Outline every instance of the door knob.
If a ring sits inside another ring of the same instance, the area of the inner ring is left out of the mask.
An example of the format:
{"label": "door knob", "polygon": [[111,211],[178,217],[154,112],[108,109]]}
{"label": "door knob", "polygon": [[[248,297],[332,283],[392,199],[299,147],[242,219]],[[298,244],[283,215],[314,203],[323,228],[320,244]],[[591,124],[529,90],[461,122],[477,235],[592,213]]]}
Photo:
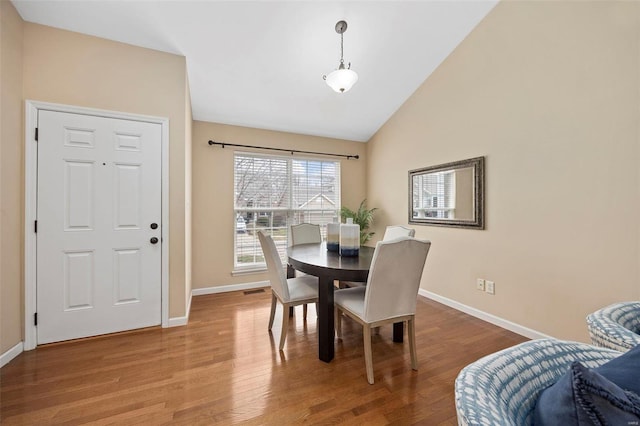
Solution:
{"label": "door knob", "polygon": [[157,242],[159,241],[157,237],[153,237],[150,239],[150,243],[153,244],[159,243]]}
{"label": "door knob", "polygon": [[158,224],[156,223],[151,223],[150,226],[150,228],[154,230],[158,228]]}

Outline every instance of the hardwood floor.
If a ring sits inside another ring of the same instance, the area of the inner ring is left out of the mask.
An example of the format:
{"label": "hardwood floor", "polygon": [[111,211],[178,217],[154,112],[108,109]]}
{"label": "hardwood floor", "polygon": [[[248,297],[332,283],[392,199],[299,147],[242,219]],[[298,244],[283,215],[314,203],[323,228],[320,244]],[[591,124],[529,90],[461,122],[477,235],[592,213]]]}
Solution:
{"label": "hardwood floor", "polygon": [[0,421],[1,425],[90,424],[237,424],[394,424],[456,425],[453,382],[460,369],[480,357],[528,339],[419,296],[416,318],[416,334],[419,370],[411,371],[408,343],[392,343],[392,326],[383,327],[373,338],[374,386],[366,381],[361,327],[346,317],[343,321],[343,341],[336,341],[335,359],[328,364],[318,360],[315,306],[310,305],[307,323],[302,322],[302,307],[296,308],[283,352],[277,350],[282,313],[279,305],[272,334],[267,332],[270,302],[270,289],[256,292],[237,292],[193,297],[189,326],[166,329],[157,328],[41,347],[22,354],[0,370]]}

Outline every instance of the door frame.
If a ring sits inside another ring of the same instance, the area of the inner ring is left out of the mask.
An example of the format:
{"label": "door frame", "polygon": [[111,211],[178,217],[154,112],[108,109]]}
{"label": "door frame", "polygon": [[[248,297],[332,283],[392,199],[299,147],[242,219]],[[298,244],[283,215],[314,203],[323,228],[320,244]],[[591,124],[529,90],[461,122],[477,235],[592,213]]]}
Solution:
{"label": "door frame", "polygon": [[161,124],[161,216],[162,220],[161,245],[161,323],[163,328],[169,327],[169,154],[169,119],[167,118],[127,113],[115,111],[43,102],[30,100],[25,100],[25,174],[24,201],[25,205],[24,226],[25,239],[24,248],[24,350],[33,350],[37,345],[37,328],[34,323],[34,317],[37,307],[36,291],[37,287],[37,260],[36,256],[37,240],[34,227],[37,211],[37,143],[35,137],[35,132],[37,127],[38,111],[43,110],[70,113]]}

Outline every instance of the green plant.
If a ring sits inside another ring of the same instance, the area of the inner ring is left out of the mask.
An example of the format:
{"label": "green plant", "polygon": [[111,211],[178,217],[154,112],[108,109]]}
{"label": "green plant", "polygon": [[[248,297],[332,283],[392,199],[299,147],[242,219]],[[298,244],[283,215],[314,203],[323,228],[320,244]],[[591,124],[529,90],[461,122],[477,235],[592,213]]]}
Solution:
{"label": "green plant", "polygon": [[354,211],[346,207],[342,207],[340,213],[343,220],[347,218],[353,218],[353,222],[360,226],[360,245],[363,245],[376,233],[367,231],[373,222],[373,215],[377,208],[367,209],[366,202],[366,198],[361,202],[357,211]]}

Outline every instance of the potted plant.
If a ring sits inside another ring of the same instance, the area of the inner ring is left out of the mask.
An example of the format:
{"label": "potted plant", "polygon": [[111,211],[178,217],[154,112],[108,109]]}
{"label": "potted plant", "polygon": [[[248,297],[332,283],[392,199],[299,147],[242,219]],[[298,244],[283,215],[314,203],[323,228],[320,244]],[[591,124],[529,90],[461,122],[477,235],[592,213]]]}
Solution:
{"label": "potted plant", "polygon": [[376,233],[372,232],[368,232],[368,230],[373,221],[373,215],[377,208],[367,209],[366,202],[366,198],[361,202],[357,211],[354,211],[346,207],[342,207],[340,213],[343,221],[347,218],[353,218],[353,222],[360,226],[360,245],[363,245]]}

